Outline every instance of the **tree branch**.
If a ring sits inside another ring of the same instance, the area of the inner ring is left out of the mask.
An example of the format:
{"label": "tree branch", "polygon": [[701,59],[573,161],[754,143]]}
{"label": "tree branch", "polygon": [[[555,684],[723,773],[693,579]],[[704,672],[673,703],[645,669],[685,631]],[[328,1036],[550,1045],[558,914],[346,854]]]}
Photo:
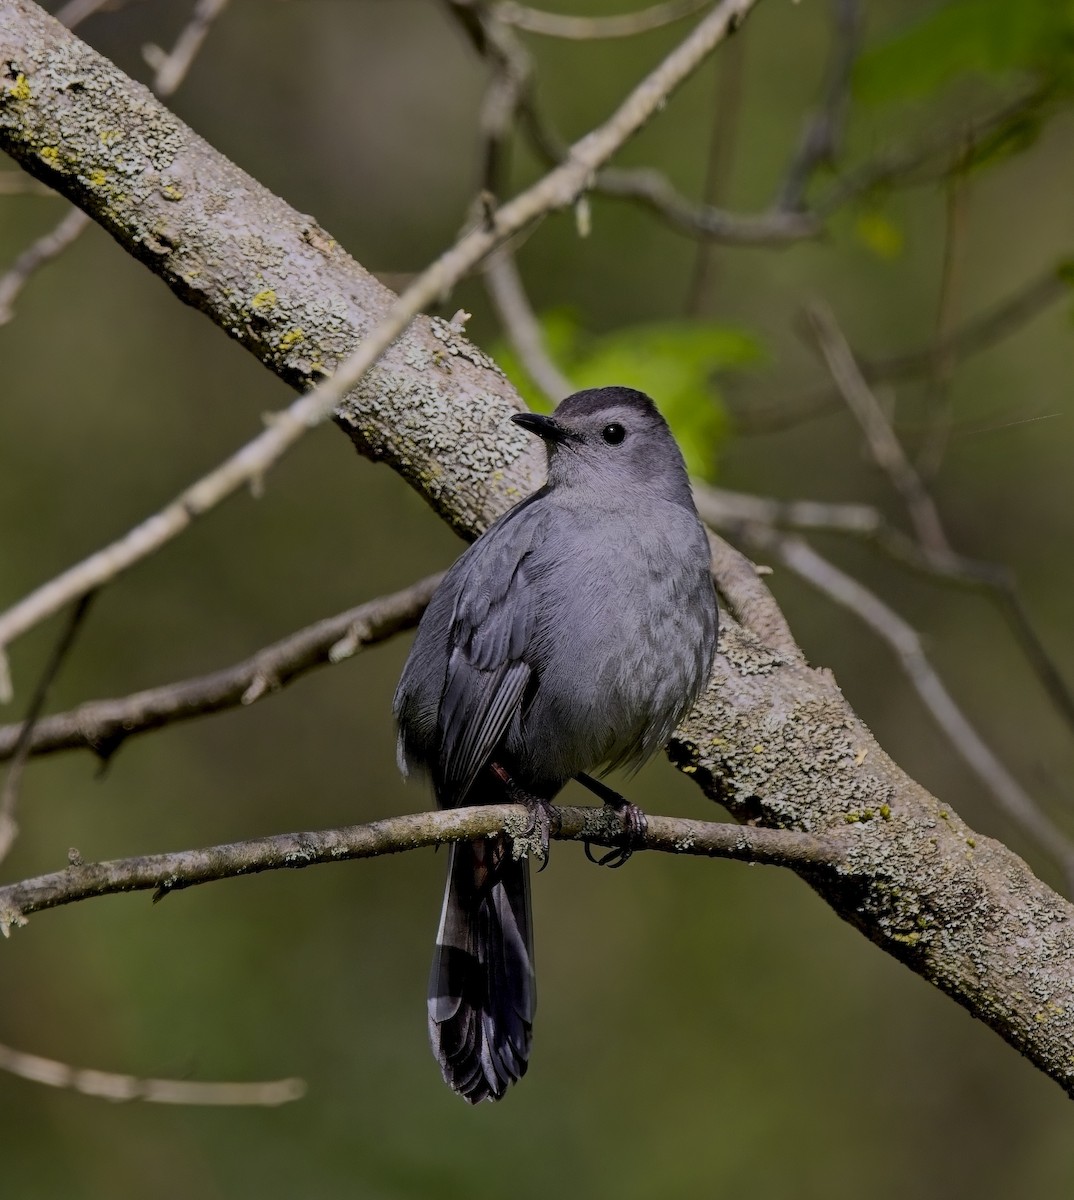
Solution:
{"label": "tree branch", "polygon": [[[301,629],[239,663],[204,676],[187,679],[120,698],[89,701],[68,712],[51,715],[35,722],[26,740],[29,755],[42,755],[72,749],[89,749],[105,761],[129,738],[170,724],[256,702],[318,666],[339,662],[416,624],[442,576],[437,573],[403,590],[374,600]],[[0,762],[15,754],[25,723],[0,726]]]}
{"label": "tree branch", "polygon": [[306,1091],[305,1081],[296,1078],[251,1082],[223,1082],[144,1078],[93,1069],[76,1068],[66,1063],[17,1050],[0,1043],[0,1069],[32,1082],[73,1090],[85,1095],[117,1102],[139,1101],[192,1106],[259,1106],[274,1107],[302,1098]]}
{"label": "tree branch", "polygon": [[[6,937],[33,913],[103,895],[142,890],[154,890],[154,901],[193,885],[266,871],[374,857],[506,833],[515,839],[516,850],[527,847],[525,831],[531,816],[522,805],[485,805],[400,816],[368,824],[320,831],[283,834],[213,847],[89,864],[78,863],[54,873],[0,887],[0,931]],[[836,837],[649,815],[642,845],[634,848],[833,872],[841,862],[841,849]],[[558,807],[553,810],[553,838],[622,847],[625,839],[618,814],[606,807]]]}
{"label": "tree branch", "polygon": [[704,7],[711,0],[669,0],[635,12],[603,17],[578,17],[557,13],[546,12],[511,0],[504,0],[495,7],[496,20],[525,31],[569,40],[611,39],[632,37],[688,17]]}

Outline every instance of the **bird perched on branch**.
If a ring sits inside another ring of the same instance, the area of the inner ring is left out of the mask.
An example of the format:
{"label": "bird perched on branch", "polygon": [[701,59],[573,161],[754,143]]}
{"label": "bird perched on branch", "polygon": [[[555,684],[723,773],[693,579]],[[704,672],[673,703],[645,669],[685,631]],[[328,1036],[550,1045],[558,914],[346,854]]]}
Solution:
{"label": "bird perched on branch", "polygon": [[[394,698],[401,770],[429,773],[440,808],[510,801],[526,803],[546,845],[551,801],[569,780],[594,770],[638,766],[663,746],[709,679],[718,631],[707,538],[695,509],[682,454],[651,398],[625,387],[580,391],[563,401],[553,416],[520,413],[511,419],[543,440],[548,452],[547,484],[506,513],[463,553],[448,572],[425,612]],[[430,983],[427,1015],[433,1049],[447,1084],[470,1102],[499,1098],[527,1068],[536,1001],[528,863],[513,857],[510,839],[502,835],[453,846]],[[640,812],[595,780],[582,779],[621,810],[628,833],[645,829]]]}

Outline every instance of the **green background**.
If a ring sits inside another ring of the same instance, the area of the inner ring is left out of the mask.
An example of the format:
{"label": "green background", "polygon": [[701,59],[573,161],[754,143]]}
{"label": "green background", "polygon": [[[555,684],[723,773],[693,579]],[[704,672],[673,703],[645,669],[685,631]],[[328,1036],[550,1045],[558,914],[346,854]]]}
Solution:
{"label": "green background", "polygon": [[[305,1077],[308,1097],[275,1111],[116,1105],[0,1074],[2,1189],[10,1197],[531,1197],[588,1195],[845,1198],[1057,1196],[1074,1187],[1072,1112],[1063,1093],[978,1022],[844,925],[793,875],[735,864],[639,855],[622,872],[598,872],[566,844],[534,884],[541,1002],[530,1074],[500,1105],[471,1109],[443,1088],[425,1042],[424,990],[446,859],[431,852],[214,884],[151,905],[147,895],[103,899],[39,915],[0,947],[0,1042],[87,1068],[199,1079]],[[4,605],[125,530],[253,434],[288,390],[94,228],[57,263],[33,278],[0,336],[0,603]],[[328,230],[368,268],[397,274],[421,269],[461,228],[477,183],[475,116],[485,72],[441,5],[407,0],[233,0],[172,106],[214,145]],[[449,564],[460,545],[416,495],[327,427],[306,438],[270,477],[263,499],[235,498],[100,595],[52,698],[56,708],[218,668],[302,625]],[[8,881],[64,866],[71,845],[89,861],[353,822],[424,808],[429,797],[397,778],[389,703],[408,644],[400,638],[251,707],[130,741],[102,776],[88,754],[35,761],[23,782],[20,838],[1,871]],[[758,361],[720,374],[708,470],[723,485],[768,495],[869,501],[902,518],[845,412],[766,435],[748,433],[749,415],[825,378],[795,327],[803,301],[824,296],[863,355],[927,346],[935,327],[946,201],[942,184],[877,195],[834,216],[826,239],[781,250],[720,249],[710,319],[755,341]],[[1069,675],[1072,661],[1072,338],[1065,301],[955,373],[955,433],[934,491],[957,549],[1012,566],[1045,641]],[[1024,89],[1036,68],[1062,84],[1070,42],[1065,29],[966,37],[999,21],[994,3],[946,5],[955,14],[909,34],[938,4],[867,3],[867,46],[851,124],[847,162],[865,162],[897,138],[913,143]],[[1074,746],[987,599],[908,574],[868,549],[825,537],[815,544],[872,585],[922,631],[934,662],[991,745],[1067,829]],[[519,261],[538,310],[566,313],[575,339],[595,354],[605,335],[682,318],[696,247],[628,203],[594,198],[592,235],[580,241],[570,215],[551,216],[521,246]],[[899,762],[983,832],[1005,839],[1056,884],[1050,861],[996,809],[918,704],[891,655],[848,616],[778,570],[771,582],[811,660],[833,668],[848,698]],[[970,318],[1071,253],[1074,238],[1072,121],[1062,108],[1026,150],[968,178],[959,314]],[[755,212],[772,198],[823,77],[831,20],[826,4],[765,0],[743,32],[744,88],[728,203]],[[684,32],[681,26],[622,43],[532,41],[543,102],[568,137],[585,133]],[[691,196],[701,189],[717,67],[709,64],[620,157],[664,169]],[[128,71],[147,79],[141,44],[171,45],[187,7],[143,3],[88,21],[81,33]],[[714,808],[663,760],[630,784],[631,797],[654,811],[711,818]],[[0,265],[61,217],[60,200],[0,196]],[[12,670],[24,698],[58,631],[55,622],[14,646]],[[469,307],[473,339],[494,348],[500,336],[478,282],[466,282],[443,311]],[[898,389],[900,427],[913,447],[925,388]],[[513,181],[532,179],[537,164],[520,152]],[[1038,30],[1047,6],[1023,6]]]}

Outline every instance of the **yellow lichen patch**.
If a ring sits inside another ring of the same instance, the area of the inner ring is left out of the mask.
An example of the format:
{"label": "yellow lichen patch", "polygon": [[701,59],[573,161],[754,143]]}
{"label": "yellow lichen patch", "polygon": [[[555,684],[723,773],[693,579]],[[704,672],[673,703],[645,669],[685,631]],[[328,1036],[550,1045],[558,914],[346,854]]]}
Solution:
{"label": "yellow lichen patch", "polygon": [[295,345],[304,340],[305,336],[304,331],[300,328],[296,328],[289,330],[283,334],[278,343],[278,349],[285,353],[292,349]]}
{"label": "yellow lichen patch", "polygon": [[183,199],[184,194],[182,188],[176,184],[172,183],[161,185],[160,192],[163,198],[169,201],[177,202]]}
{"label": "yellow lichen patch", "polygon": [[89,184],[94,187],[103,187],[107,181],[107,174],[102,168],[96,168],[90,172],[88,179]]}
{"label": "yellow lichen patch", "polygon": [[250,307],[257,311],[262,311],[269,310],[275,307],[277,303],[277,292],[273,289],[265,289],[252,297],[250,301]]}
{"label": "yellow lichen patch", "polygon": [[52,146],[43,146],[39,152],[41,158],[45,160],[49,165],[54,167],[58,165],[59,159],[59,152],[58,147]]}
{"label": "yellow lichen patch", "polygon": [[25,101],[30,99],[32,94],[29,84],[24,74],[20,73],[16,77],[13,85],[9,90],[9,94],[13,100]]}
{"label": "yellow lichen patch", "polygon": [[108,129],[100,131],[99,139],[102,144],[106,146],[110,145],[119,140],[124,136],[122,130],[114,129]]}

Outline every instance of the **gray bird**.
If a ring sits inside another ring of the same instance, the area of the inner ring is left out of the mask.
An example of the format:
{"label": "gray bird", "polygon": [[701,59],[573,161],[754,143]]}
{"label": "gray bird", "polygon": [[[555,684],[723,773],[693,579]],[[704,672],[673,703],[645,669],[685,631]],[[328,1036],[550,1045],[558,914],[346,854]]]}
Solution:
{"label": "gray bird", "polygon": [[[552,417],[524,413],[511,419],[543,440],[549,453],[547,483],[496,521],[451,567],[424,614],[394,699],[401,771],[430,774],[439,807],[524,800],[537,818],[570,779],[598,769],[636,768],[664,745],[709,678],[717,636],[717,611],[707,539],[696,512],[683,459],[668,426],[649,397],[626,387],[581,390],[563,401]],[[428,1014],[432,1049],[448,1085],[472,1103],[499,1099],[527,1068],[536,1001],[528,869],[503,835],[453,847],[429,987]],[[626,811],[634,808],[592,779],[582,781]]]}

